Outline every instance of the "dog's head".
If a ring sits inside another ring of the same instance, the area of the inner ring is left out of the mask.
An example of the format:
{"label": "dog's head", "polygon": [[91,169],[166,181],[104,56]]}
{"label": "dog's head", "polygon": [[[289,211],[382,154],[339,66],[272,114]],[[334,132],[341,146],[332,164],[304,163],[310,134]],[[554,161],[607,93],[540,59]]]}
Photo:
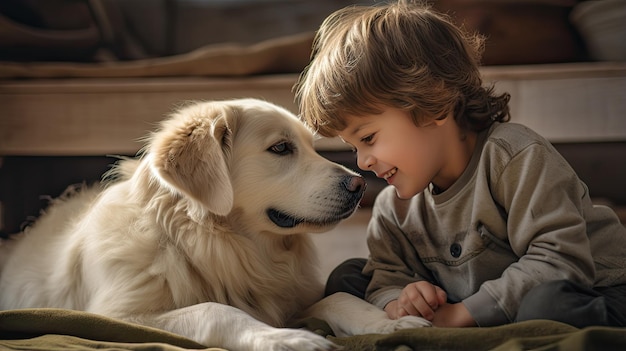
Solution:
{"label": "dog's head", "polygon": [[366,184],[361,176],[320,156],[313,147],[313,135],[291,112],[270,103],[254,99],[232,100],[194,103],[175,112],[150,139],[148,157],[152,169],[162,185],[190,201],[187,211],[192,218],[199,220],[208,214],[235,217],[241,226],[260,231],[267,231],[287,234],[305,231],[325,231],[353,213],[363,194]]}

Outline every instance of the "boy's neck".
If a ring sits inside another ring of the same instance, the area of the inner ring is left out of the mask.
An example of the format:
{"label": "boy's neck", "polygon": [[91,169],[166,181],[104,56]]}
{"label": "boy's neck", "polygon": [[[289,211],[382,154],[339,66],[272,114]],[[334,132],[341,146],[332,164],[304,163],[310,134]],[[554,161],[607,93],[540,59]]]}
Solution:
{"label": "boy's neck", "polygon": [[464,172],[470,162],[476,146],[477,136],[476,132],[461,129],[452,118],[449,128],[450,129],[449,136],[450,143],[447,149],[445,166],[440,172],[432,181],[434,187],[438,192],[442,192],[449,188]]}

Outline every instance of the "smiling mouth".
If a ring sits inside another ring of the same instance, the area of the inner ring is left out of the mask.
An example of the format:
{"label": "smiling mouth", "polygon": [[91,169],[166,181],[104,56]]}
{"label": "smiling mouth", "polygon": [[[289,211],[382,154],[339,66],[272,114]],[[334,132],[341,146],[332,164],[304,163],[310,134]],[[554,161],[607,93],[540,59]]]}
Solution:
{"label": "smiling mouth", "polygon": [[397,167],[395,167],[388,172],[382,175],[382,178],[386,180],[387,180],[397,173],[398,170]]}

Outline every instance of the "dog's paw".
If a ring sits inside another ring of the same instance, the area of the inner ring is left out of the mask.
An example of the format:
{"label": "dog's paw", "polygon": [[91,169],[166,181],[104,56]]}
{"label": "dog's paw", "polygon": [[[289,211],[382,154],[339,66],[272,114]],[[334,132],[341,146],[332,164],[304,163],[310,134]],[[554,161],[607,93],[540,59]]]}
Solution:
{"label": "dog's paw", "polygon": [[321,336],[305,330],[295,329],[275,329],[261,335],[257,335],[255,345],[255,350],[276,351],[330,351],[339,350],[340,346]]}
{"label": "dog's paw", "polygon": [[387,319],[378,321],[373,327],[373,333],[386,334],[394,332],[399,330],[423,327],[431,327],[432,323],[425,319],[420,317],[412,316],[405,316],[395,320]]}

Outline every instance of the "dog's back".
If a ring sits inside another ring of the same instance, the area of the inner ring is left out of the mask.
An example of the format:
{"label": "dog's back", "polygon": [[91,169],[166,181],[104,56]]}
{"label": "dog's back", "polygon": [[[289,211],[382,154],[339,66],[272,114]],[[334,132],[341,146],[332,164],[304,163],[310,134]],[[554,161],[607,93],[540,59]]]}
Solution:
{"label": "dog's back", "polygon": [[[63,285],[54,284],[54,288],[49,287],[48,282],[61,274],[68,273],[71,277],[74,272],[66,272],[75,268],[74,257],[76,253],[68,249],[72,247],[69,227],[75,225],[75,221],[81,217],[100,191],[99,186],[89,187],[83,185],[71,186],[59,197],[52,200],[47,209],[43,211],[35,223],[26,228],[22,233],[12,236],[0,243],[0,290],[4,292],[0,297],[0,309],[34,307],[63,307],[81,309],[74,301],[68,301],[68,289],[63,289]],[[10,293],[10,291],[35,291],[38,293]]]}

